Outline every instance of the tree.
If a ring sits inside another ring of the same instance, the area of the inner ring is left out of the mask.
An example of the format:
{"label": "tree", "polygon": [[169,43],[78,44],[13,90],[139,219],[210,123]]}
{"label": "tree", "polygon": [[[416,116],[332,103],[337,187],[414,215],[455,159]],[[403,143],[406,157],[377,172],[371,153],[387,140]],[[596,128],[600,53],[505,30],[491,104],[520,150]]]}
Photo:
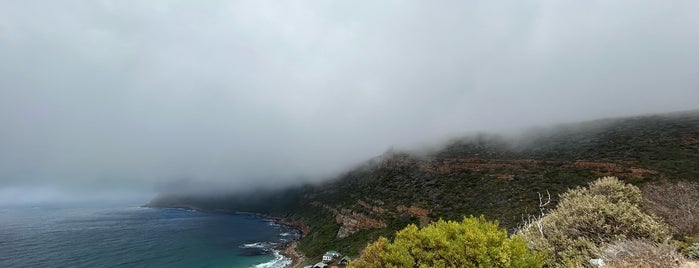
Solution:
{"label": "tree", "polygon": [[397,233],[393,243],[383,237],[367,246],[359,259],[352,262],[352,267],[541,267],[543,263],[543,256],[532,253],[527,249],[525,241],[519,236],[508,237],[506,230],[498,228],[498,223],[488,221],[482,216],[478,218],[465,216],[462,222],[440,220],[421,229],[412,224]]}

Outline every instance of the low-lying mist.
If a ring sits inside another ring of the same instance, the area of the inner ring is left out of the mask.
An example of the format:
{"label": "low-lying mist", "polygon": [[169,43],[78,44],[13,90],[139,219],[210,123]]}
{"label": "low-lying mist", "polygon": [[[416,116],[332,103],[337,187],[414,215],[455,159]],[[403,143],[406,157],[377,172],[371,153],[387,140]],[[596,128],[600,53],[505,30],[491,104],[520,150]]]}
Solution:
{"label": "low-lying mist", "polygon": [[694,13],[699,3],[692,1],[666,3],[643,1],[564,3],[507,1],[447,2],[427,5],[418,1],[360,4],[353,2],[311,3],[281,3],[262,1],[219,1],[202,3],[162,1],[136,2],[17,1],[0,3],[0,190],[14,200],[53,198],[52,192],[98,197],[110,193],[223,193],[277,188],[325,180],[392,148],[432,148],[450,138],[477,131],[499,132],[529,126],[698,108],[699,18]]}

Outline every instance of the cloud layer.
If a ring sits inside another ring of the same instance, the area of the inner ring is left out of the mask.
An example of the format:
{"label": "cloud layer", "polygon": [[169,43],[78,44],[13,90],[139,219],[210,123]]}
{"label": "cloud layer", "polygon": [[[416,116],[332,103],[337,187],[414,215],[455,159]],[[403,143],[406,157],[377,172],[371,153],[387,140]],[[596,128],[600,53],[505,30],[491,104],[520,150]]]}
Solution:
{"label": "cloud layer", "polygon": [[0,1],[0,188],[51,187],[81,191],[110,190],[155,192],[204,182],[219,189],[247,189],[251,187],[285,185],[299,181],[320,179],[380,153],[390,146],[429,142],[464,132],[697,108],[699,77],[699,1],[675,1],[671,4],[657,1],[446,1],[437,2],[409,1],[360,2],[350,1],[27,1]]}

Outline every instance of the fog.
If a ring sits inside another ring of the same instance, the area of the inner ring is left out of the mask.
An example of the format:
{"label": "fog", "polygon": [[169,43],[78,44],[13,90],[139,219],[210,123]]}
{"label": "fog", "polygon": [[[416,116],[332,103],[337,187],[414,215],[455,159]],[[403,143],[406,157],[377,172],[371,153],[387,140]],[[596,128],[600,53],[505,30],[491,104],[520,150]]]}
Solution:
{"label": "fog", "polygon": [[0,1],[0,191],[6,200],[40,200],[69,196],[99,196],[125,193],[154,194],[158,192],[200,190],[232,191],[282,186],[321,180],[394,147],[405,147],[437,141],[467,133],[621,116],[696,109],[699,98],[699,1],[456,1],[64,1]]}

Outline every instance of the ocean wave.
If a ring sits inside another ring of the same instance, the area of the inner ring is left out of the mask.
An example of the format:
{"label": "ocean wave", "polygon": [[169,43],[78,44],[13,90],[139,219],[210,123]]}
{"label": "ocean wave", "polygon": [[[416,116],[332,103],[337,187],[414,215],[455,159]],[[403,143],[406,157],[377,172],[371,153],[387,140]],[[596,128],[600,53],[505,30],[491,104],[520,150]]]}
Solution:
{"label": "ocean wave", "polygon": [[244,244],[239,247],[241,248],[245,248],[264,249],[270,249],[277,245],[275,244],[277,243],[267,242],[257,242],[255,243]]}
{"label": "ocean wave", "polygon": [[291,259],[281,255],[280,251],[276,250],[275,249],[273,253],[274,259],[268,262],[263,263],[252,266],[252,267],[261,268],[282,268],[287,267],[291,265],[292,261]]}

